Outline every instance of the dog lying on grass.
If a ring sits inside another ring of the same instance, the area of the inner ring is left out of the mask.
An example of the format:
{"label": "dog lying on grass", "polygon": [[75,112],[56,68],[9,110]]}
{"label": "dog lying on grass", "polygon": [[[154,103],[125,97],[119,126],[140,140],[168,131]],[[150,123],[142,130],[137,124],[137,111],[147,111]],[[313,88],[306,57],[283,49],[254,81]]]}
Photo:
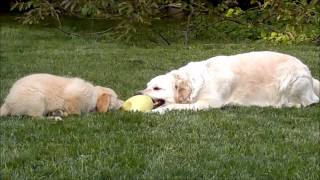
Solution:
{"label": "dog lying on grass", "polygon": [[312,76],[307,66],[303,64],[300,60],[292,56],[281,53],[267,51],[253,52],[229,56],[216,56],[204,61],[192,62],[180,68],[154,78],[147,84],[147,88],[139,93],[150,96],[158,107],[152,111],[162,113],[169,110],[199,110],[211,108],[219,108],[228,105],[257,106],[288,107],[302,107],[319,102],[319,81]]}
{"label": "dog lying on grass", "polygon": [[50,117],[52,116],[59,120],[63,117],[72,114],[78,115],[90,112],[106,112],[110,109],[119,109],[123,102],[117,98],[117,94],[112,89],[99,86],[95,86],[90,83],[78,78],[69,78],[57,76],[49,74],[33,74],[22,78],[15,82],[6,98],[4,103],[1,107],[0,116],[15,115],[25,115],[42,118],[46,116]]}

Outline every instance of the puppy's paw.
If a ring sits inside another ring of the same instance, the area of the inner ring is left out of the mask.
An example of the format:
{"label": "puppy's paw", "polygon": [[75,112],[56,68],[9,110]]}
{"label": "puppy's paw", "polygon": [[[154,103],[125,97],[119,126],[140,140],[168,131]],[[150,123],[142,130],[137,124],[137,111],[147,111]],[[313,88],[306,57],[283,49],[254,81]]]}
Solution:
{"label": "puppy's paw", "polygon": [[61,109],[58,109],[54,111],[48,113],[48,115],[47,115],[49,119],[52,119],[56,121],[62,121],[63,116],[64,117],[67,117],[68,115],[69,114],[65,111]]}
{"label": "puppy's paw", "polygon": [[58,109],[56,110],[49,113],[48,112],[48,116],[59,117],[64,117],[68,116],[68,113],[65,111],[61,109]]}
{"label": "puppy's paw", "polygon": [[56,121],[62,121],[62,117],[58,116],[48,116],[49,119],[52,119]]}

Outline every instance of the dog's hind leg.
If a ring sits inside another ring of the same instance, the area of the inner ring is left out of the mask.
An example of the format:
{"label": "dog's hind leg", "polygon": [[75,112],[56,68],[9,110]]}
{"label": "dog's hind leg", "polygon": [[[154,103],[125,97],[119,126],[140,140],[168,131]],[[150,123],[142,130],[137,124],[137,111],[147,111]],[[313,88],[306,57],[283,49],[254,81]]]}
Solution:
{"label": "dog's hind leg", "polygon": [[38,118],[43,118],[45,114],[45,106],[43,105],[38,104],[34,106],[30,106],[26,111],[27,111],[26,114],[33,117]]}
{"label": "dog's hind leg", "polygon": [[0,116],[5,116],[10,115],[10,110],[7,104],[5,103],[1,106],[0,111]]}
{"label": "dog's hind leg", "polygon": [[81,107],[83,103],[81,102],[83,102],[81,98],[82,97],[77,96],[73,96],[71,97],[67,97],[69,98],[65,99],[65,102],[63,106],[64,112],[68,114],[81,115]]}
{"label": "dog's hind leg", "polygon": [[319,80],[313,78],[313,88],[316,95],[320,98],[320,84]]}
{"label": "dog's hind leg", "polygon": [[304,106],[302,107],[307,106],[319,102],[319,98],[315,93],[313,88],[312,79],[313,78],[305,77],[299,77],[298,79],[294,81],[290,89],[290,94],[288,97],[288,106],[297,106],[295,107]]}

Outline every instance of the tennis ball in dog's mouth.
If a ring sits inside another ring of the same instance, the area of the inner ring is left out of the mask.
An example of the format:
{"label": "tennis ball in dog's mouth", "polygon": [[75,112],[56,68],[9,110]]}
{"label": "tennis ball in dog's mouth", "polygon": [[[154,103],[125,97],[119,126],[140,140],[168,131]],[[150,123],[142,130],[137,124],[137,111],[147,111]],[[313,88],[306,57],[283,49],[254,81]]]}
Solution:
{"label": "tennis ball in dog's mouth", "polygon": [[137,95],[128,99],[123,103],[122,108],[123,110],[128,111],[136,111],[147,112],[152,110],[153,108],[153,102],[151,97],[144,95]]}

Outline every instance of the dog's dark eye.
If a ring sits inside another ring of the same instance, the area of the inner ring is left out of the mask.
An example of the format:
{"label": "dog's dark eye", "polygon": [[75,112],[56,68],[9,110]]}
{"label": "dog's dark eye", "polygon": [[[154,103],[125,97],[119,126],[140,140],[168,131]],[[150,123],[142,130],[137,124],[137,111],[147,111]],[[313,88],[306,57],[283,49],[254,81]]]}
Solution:
{"label": "dog's dark eye", "polygon": [[162,88],[156,87],[154,87],[153,90],[157,91],[161,89]]}

